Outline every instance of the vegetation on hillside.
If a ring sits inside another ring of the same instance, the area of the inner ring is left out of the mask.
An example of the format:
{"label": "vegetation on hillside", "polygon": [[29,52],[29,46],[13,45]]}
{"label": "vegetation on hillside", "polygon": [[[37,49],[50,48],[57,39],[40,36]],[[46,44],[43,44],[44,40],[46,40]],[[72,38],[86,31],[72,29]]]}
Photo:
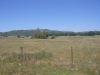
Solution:
{"label": "vegetation on hillside", "polygon": [[[33,30],[20,30],[5,32],[0,32],[0,35],[5,37],[10,36],[14,36],[18,35],[22,36],[20,35],[26,36],[26,37],[35,35],[35,37],[40,38],[45,38],[47,36],[53,36],[51,35],[60,36],[78,36],[76,35],[83,36],[89,36],[100,35],[100,31],[92,31],[78,32],[64,31],[59,31],[44,29],[38,29],[40,28]],[[36,34],[37,30],[39,30],[38,34],[37,32]],[[44,34],[48,34],[49,35],[44,35]],[[38,37],[41,36],[43,37]]]}

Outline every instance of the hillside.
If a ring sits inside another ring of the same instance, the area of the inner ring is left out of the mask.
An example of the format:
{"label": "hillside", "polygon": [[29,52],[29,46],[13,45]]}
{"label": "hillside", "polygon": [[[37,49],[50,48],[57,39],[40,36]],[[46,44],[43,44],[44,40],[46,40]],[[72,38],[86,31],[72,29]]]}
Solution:
{"label": "hillside", "polygon": [[[39,29],[39,31],[47,31],[49,35],[63,36],[74,36],[78,35],[83,36],[87,36],[100,35],[100,31],[91,31],[79,32],[65,31],[49,30],[50,29]],[[30,36],[34,35],[34,34],[37,29],[33,30],[16,30],[5,32],[0,32],[0,35],[3,36],[11,36],[12,35],[13,36],[17,35]]]}

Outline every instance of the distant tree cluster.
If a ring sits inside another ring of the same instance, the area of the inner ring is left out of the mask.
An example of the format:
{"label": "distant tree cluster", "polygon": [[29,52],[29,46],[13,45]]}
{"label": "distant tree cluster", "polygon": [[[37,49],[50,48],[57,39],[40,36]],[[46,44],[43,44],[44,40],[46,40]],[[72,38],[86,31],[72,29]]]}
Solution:
{"label": "distant tree cluster", "polygon": [[[18,38],[21,38],[21,36],[24,36],[25,37],[33,36],[32,38],[47,39],[48,38],[48,36],[52,36],[52,39],[54,36],[77,36],[78,35],[78,36],[94,36],[94,35],[100,35],[100,31],[86,31],[86,32],[55,31],[56,30],[40,29],[39,28],[34,30],[16,30],[16,31],[15,30],[14,31],[9,31],[9,32],[0,32],[0,34],[1,36],[8,37],[8,36],[17,36]],[[34,35],[34,36],[33,36]]]}
{"label": "distant tree cluster", "polygon": [[48,37],[48,32],[46,31],[40,31],[39,27],[38,29],[35,30],[34,37],[40,39],[47,39]]}
{"label": "distant tree cluster", "polygon": [[100,35],[100,31],[88,31],[86,32],[57,32],[55,33],[56,32],[53,33],[48,34],[51,36],[53,35],[58,36],[89,36]]}

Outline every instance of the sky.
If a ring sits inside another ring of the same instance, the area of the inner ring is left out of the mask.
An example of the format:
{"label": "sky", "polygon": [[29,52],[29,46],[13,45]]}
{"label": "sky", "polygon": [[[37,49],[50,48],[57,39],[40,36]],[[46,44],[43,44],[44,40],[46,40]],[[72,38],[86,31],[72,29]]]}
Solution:
{"label": "sky", "polygon": [[76,32],[85,31],[92,31],[96,30],[100,31],[100,0],[0,0],[0,32],[5,32],[15,30],[27,30],[34,29],[38,28],[43,29],[57,30],[64,31],[72,31]]}

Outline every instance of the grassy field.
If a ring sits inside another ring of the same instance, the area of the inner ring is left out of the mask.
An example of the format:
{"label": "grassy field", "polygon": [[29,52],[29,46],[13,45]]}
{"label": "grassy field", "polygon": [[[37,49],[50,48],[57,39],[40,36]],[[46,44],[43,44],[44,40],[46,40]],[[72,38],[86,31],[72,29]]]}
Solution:
{"label": "grassy field", "polygon": [[[19,38],[11,37],[5,38],[1,37],[0,40],[0,75],[100,75],[100,36],[63,36],[59,36],[61,37],[56,37],[56,39],[37,39],[23,38]],[[21,59],[20,54],[20,47],[23,47],[23,59]],[[73,67],[70,65],[72,65],[71,52],[71,46],[73,50]]]}

